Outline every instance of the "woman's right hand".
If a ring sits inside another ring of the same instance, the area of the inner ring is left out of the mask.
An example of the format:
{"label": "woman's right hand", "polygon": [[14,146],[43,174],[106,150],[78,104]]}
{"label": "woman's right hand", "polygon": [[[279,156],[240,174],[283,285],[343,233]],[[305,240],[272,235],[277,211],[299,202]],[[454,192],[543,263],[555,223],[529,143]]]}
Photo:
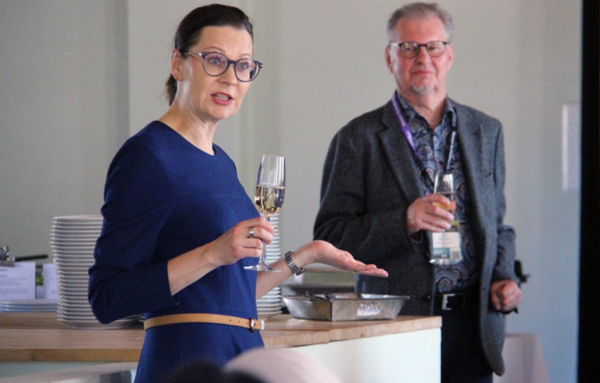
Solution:
{"label": "woman's right hand", "polygon": [[[168,272],[171,294],[175,294],[218,267],[235,263],[242,258],[251,257],[258,257],[262,254],[263,246],[271,242],[274,236],[274,229],[271,223],[260,217],[240,222],[215,240],[207,244],[172,259],[168,262]],[[251,229],[254,235],[250,237]]]}
{"label": "woman's right hand", "polygon": [[272,224],[264,218],[258,217],[252,219],[240,222],[233,227],[214,241],[208,244],[206,250],[205,255],[211,259],[217,266],[227,265],[232,264],[243,258],[250,257],[260,257],[262,253],[264,245],[270,243],[274,237],[274,229]]}

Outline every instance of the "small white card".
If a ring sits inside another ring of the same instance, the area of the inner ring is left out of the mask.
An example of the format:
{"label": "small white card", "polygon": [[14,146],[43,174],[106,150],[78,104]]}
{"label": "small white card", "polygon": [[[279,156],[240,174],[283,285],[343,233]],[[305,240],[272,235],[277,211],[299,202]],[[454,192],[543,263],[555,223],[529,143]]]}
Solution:
{"label": "small white card", "polygon": [[44,263],[43,266],[44,295],[44,299],[59,299],[57,279],[56,265],[52,263]]}
{"label": "small white card", "polygon": [[435,249],[441,248],[452,249],[456,249],[460,250],[460,233],[456,232],[445,232],[441,233],[432,233],[433,247]]}
{"label": "small white card", "polygon": [[36,299],[36,262],[16,262],[13,267],[0,267],[0,300],[17,300]]}

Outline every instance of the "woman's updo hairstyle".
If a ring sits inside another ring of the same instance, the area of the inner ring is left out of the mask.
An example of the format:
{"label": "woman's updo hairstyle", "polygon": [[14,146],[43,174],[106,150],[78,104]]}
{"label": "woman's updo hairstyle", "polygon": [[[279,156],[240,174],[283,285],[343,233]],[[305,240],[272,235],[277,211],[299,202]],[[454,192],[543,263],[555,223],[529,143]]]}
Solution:
{"label": "woman's updo hairstyle", "polygon": [[[199,7],[193,10],[184,17],[180,23],[177,29],[174,40],[174,48],[183,54],[189,51],[192,46],[196,45],[200,38],[202,29],[211,26],[216,26],[220,27],[229,26],[238,29],[245,29],[253,40],[253,27],[247,15],[238,8],[219,4],[212,4],[205,6]],[[171,73],[166,83],[166,91],[170,106],[173,102],[177,91],[177,82]],[[182,56],[185,60],[186,55]]]}

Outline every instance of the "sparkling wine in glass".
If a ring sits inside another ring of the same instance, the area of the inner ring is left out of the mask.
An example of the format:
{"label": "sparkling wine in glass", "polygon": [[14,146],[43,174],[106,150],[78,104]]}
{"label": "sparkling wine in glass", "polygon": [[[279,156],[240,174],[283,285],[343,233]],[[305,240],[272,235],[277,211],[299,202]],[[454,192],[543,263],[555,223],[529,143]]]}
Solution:
{"label": "sparkling wine in glass", "polygon": [[[462,259],[460,244],[460,233],[458,219],[452,223],[452,227],[443,233],[432,233],[433,245],[433,252],[430,262],[434,264],[445,265],[459,263]],[[442,208],[454,214],[456,209],[456,192],[452,173],[440,172],[435,174],[434,190],[434,194],[442,195],[451,201],[449,205],[438,203],[434,203],[434,205]]]}
{"label": "sparkling wine in glass", "polygon": [[[255,194],[255,203],[259,212],[269,221],[271,216],[278,213],[283,205],[285,192],[285,158],[281,156],[271,155],[263,155],[259,169]],[[266,245],[263,245],[263,252],[257,265],[244,267],[247,269],[261,271],[279,272],[280,271],[271,267],[266,264]]]}

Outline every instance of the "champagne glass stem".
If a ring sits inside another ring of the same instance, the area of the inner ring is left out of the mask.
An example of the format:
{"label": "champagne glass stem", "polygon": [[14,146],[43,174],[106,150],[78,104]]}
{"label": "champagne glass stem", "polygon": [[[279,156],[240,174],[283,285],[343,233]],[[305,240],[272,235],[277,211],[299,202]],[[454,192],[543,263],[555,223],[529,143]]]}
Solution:
{"label": "champagne glass stem", "polygon": [[[261,267],[265,267],[267,266],[266,261],[266,247],[267,245],[262,240],[263,246],[262,254],[259,260],[259,266]],[[265,219],[270,222],[270,216],[265,216]]]}

